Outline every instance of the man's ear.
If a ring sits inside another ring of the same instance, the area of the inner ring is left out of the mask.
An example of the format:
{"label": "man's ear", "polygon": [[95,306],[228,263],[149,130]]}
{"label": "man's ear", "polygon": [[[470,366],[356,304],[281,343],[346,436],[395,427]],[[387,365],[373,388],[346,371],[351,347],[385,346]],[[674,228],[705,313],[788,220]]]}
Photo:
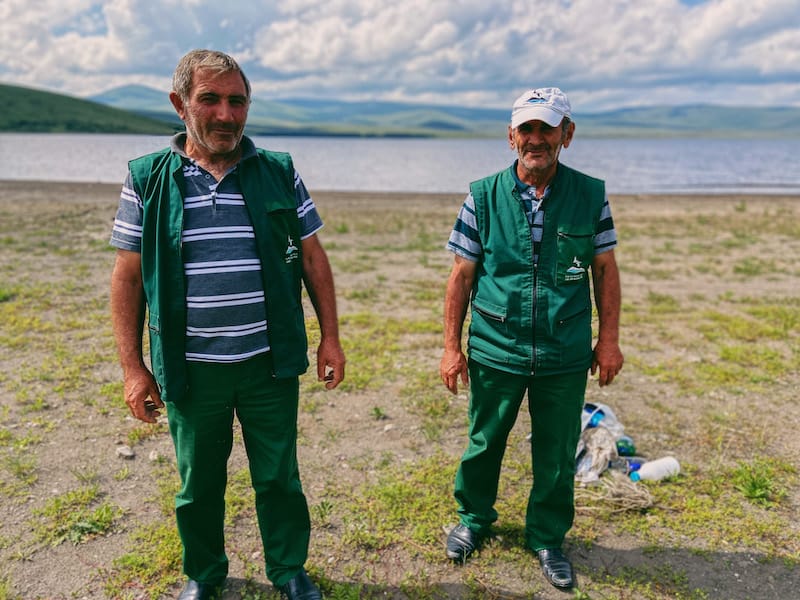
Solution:
{"label": "man's ear", "polygon": [[184,103],[182,99],[176,92],[173,91],[169,93],[169,98],[179,117],[183,120],[185,112],[185,107]]}
{"label": "man's ear", "polygon": [[575,122],[570,121],[563,136],[562,144],[564,148],[568,148],[571,142],[574,135],[575,129]]}

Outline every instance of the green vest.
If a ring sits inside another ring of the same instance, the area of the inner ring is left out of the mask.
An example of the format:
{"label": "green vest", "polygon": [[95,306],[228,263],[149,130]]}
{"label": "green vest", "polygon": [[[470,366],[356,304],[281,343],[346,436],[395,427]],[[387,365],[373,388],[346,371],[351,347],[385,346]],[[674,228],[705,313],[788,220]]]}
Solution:
{"label": "green vest", "polygon": [[483,249],[472,292],[468,348],[470,357],[480,363],[508,372],[526,375],[549,375],[587,370],[591,365],[592,311],[588,271],[594,257],[594,240],[605,199],[604,183],[559,163],[544,208],[543,236],[538,262],[534,268],[531,230],[511,168],[473,183],[470,189],[475,202],[477,227]]}
{"label": "green vest", "polygon": [[[187,388],[185,357],[186,307],[182,241],[184,184],[181,156],[167,149],[132,160],[129,165],[134,187],[143,203],[141,259],[144,291],[147,306],[151,364],[165,401],[179,401]],[[242,160],[238,167],[241,188],[253,227],[261,265],[266,302],[270,344],[276,377],[291,377],[304,373],[308,366],[307,341],[301,297],[302,257],[299,247],[300,228],[294,191],[294,170],[290,155],[259,149],[256,155]],[[287,254],[290,238],[299,248]]]}

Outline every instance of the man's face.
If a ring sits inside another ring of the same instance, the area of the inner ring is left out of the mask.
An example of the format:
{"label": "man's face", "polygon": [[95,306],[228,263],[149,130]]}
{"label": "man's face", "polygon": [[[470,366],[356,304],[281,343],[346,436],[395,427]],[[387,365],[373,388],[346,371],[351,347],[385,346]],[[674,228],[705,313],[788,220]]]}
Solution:
{"label": "man's face", "polygon": [[574,129],[574,124],[570,122],[565,129],[563,123],[554,128],[543,121],[534,120],[523,123],[514,129],[509,128],[509,141],[511,148],[517,152],[519,160],[519,169],[525,173],[545,175],[554,173],[561,148],[569,146]]}
{"label": "man's face", "polygon": [[234,72],[218,74],[206,69],[197,69],[194,73],[190,97],[185,103],[174,93],[170,96],[174,106],[185,124],[187,132],[187,145],[191,144],[196,150],[208,156],[217,156],[226,155],[236,151],[243,134],[248,112],[249,104],[245,84],[240,73]]}

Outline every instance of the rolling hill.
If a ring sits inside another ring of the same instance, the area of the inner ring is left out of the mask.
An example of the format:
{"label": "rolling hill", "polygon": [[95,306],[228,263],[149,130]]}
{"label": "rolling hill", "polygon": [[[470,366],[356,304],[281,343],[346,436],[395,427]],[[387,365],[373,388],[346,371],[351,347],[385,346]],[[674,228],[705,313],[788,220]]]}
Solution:
{"label": "rolling hill", "polygon": [[[467,108],[376,101],[364,102],[349,102],[327,98],[323,101],[310,99],[267,100],[253,96],[248,118],[248,133],[252,135],[306,135],[399,136],[469,136],[504,135],[508,111],[493,109]],[[142,86],[130,85],[113,89],[92,97],[93,101],[150,116],[164,118],[166,114],[175,114],[166,93]]]}
{"label": "rolling hill", "polygon": [[[266,100],[254,96],[248,120],[250,134],[358,135],[504,136],[509,118],[509,109],[461,107],[374,101],[370,102],[350,102],[332,99],[308,99]],[[749,107],[702,105],[636,107],[598,113],[574,115],[581,136],[600,137],[674,137],[678,136],[771,137],[800,137],[800,107]],[[94,101],[147,115],[164,118],[166,112],[174,114],[166,93],[146,87],[133,85],[113,89],[93,97]]]}
{"label": "rolling hill", "polygon": [[[268,100],[255,96],[250,109],[247,133],[253,135],[397,136],[448,137],[488,137],[505,136],[509,115],[508,109],[464,107],[377,101],[352,102],[333,99],[294,99]],[[138,85],[118,87],[85,99],[14,86],[0,84],[0,101],[5,109],[0,116],[0,131],[45,132],[93,132],[167,134],[182,128],[165,92]],[[749,107],[693,105],[628,108],[600,113],[574,115],[580,135],[587,137],[676,137],[696,136],[737,137],[800,137],[800,107]]]}
{"label": "rolling hill", "polygon": [[0,114],[0,131],[15,132],[92,132],[142,134],[169,134],[175,130],[175,126],[166,121],[143,116],[113,107],[86,100],[64,95],[15,86],[0,84],[0,104],[4,109]]}

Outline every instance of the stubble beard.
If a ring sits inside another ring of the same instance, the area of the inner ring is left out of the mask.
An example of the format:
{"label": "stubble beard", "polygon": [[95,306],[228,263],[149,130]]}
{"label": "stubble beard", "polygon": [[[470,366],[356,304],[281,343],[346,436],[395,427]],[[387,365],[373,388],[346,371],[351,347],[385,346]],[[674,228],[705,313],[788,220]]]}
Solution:
{"label": "stubble beard", "polygon": [[554,152],[548,147],[543,149],[543,152],[535,159],[526,159],[527,151],[523,149],[518,152],[519,163],[524,171],[530,175],[533,179],[538,180],[548,175],[554,169],[557,162],[560,151],[560,145]]}
{"label": "stubble beard", "polygon": [[215,143],[212,141],[214,133],[210,128],[203,134],[195,127],[193,122],[185,121],[187,136],[193,145],[200,148],[211,156],[228,156],[234,153],[238,150],[243,135],[243,131],[234,131],[235,135],[230,142],[224,143]]}

